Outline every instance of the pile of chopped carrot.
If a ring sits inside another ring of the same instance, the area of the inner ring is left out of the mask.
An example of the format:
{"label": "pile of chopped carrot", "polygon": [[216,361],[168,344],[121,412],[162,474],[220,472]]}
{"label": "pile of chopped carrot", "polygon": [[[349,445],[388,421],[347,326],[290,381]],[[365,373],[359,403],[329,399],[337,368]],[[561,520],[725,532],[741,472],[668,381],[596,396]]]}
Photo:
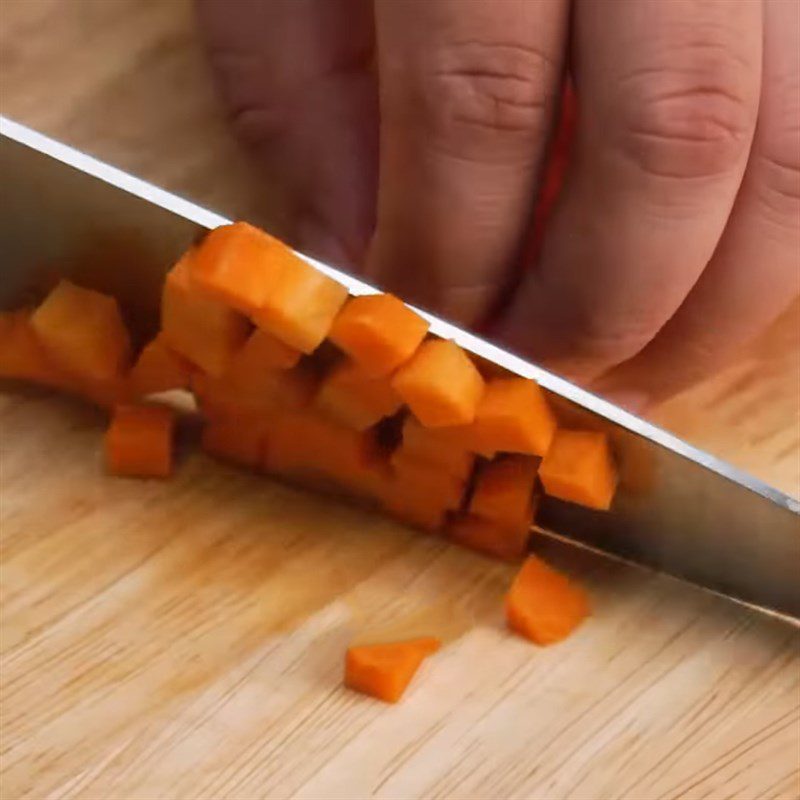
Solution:
{"label": "pile of chopped carrot", "polygon": [[[246,467],[368,500],[402,520],[488,555],[519,560],[526,554],[541,494],[597,509],[609,509],[618,480],[608,440],[602,433],[561,429],[543,391],[534,381],[511,375],[485,374],[481,364],[454,342],[431,336],[427,320],[390,294],[349,297],[345,288],[268,234],[241,221],[210,232],[182,256],[166,276],[163,287],[160,330],[140,347],[135,347],[116,299],[62,279],[36,307],[0,313],[0,378],[25,381],[79,396],[113,412],[106,439],[106,463],[111,474],[164,478],[173,472],[175,412],[161,404],[160,394],[177,390],[192,394],[202,424],[201,447],[213,456]],[[508,597],[509,625],[537,642],[560,639],[586,612],[579,592],[529,559]],[[389,649],[353,648],[348,659],[348,684],[393,700],[400,693],[430,649],[409,643]]]}

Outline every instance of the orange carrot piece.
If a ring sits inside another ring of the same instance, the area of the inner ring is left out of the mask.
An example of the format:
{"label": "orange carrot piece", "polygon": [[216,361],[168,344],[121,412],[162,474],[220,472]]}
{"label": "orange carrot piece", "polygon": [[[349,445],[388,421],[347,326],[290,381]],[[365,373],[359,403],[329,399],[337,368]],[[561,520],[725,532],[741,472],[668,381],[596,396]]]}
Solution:
{"label": "orange carrot piece", "polygon": [[32,315],[30,322],[39,340],[56,366],[82,379],[92,381],[106,381],[120,376],[127,367],[131,348],[130,338],[116,301],[113,297],[80,287],[63,279],[50,293]]}
{"label": "orange carrot piece", "polygon": [[393,704],[399,700],[426,657],[430,656],[441,648],[441,640],[433,637],[422,638],[390,643],[358,646],[349,648],[346,653],[344,682],[348,688]]}
{"label": "orange carrot piece", "polygon": [[170,348],[166,343],[163,336],[159,335],[144,347],[130,373],[129,378],[132,392],[137,396],[141,396],[174,390],[188,389],[190,384],[192,369],[191,363]]}
{"label": "orange carrot piece", "polygon": [[547,645],[563,640],[589,615],[588,598],[582,588],[535,556],[529,556],[514,579],[505,601],[506,621],[512,630],[540,645]]}
{"label": "orange carrot piece", "polygon": [[489,380],[477,409],[471,432],[471,438],[481,452],[508,452],[542,456],[547,452],[556,430],[556,420],[540,387],[534,381],[516,377],[502,377]]}
{"label": "orange carrot piece", "polygon": [[266,331],[256,328],[250,336],[244,346],[235,356],[233,368],[243,372],[257,372],[265,370],[286,370],[294,368],[298,363],[302,355],[300,351],[287,345]]}
{"label": "orange carrot piece", "polygon": [[471,474],[475,461],[475,455],[464,445],[464,435],[451,435],[450,431],[455,429],[437,428],[425,428],[410,414],[403,422],[402,443],[398,452],[435,466],[465,480]]}
{"label": "orange carrot piece", "polygon": [[265,423],[261,420],[246,418],[209,419],[204,425],[201,436],[201,446],[207,453],[220,459],[251,468],[256,468],[261,465],[265,446]]}
{"label": "orange carrot piece", "polygon": [[114,408],[112,420],[105,436],[105,452],[108,471],[115,475],[138,477],[166,477],[171,474],[173,466],[173,438],[176,416],[173,410],[164,406],[150,405],[119,405]]}
{"label": "orange carrot piece", "polygon": [[470,513],[502,525],[527,528],[532,524],[534,507],[534,491],[538,468],[538,460],[529,456],[509,456],[494,460],[485,466],[478,474],[469,507]]}
{"label": "orange carrot piece", "polygon": [[394,374],[392,386],[409,406],[419,421],[426,427],[437,427],[468,424],[473,421],[484,387],[484,382],[480,374],[465,352],[452,341],[432,339],[424,342],[410,359]]}
{"label": "orange carrot piece", "polygon": [[558,498],[600,510],[606,510],[610,508],[618,481],[617,471],[614,465],[607,436],[603,433],[586,431],[558,430],[549,450],[540,467],[539,474],[546,493]]}
{"label": "orange carrot piece", "polygon": [[418,497],[430,497],[435,499],[448,509],[457,509],[461,504],[466,488],[466,478],[462,478],[430,464],[400,452],[395,452],[392,456],[391,462],[396,482],[407,486],[413,489]]}
{"label": "orange carrot piece", "polygon": [[313,352],[328,334],[335,318],[348,296],[346,288],[299,257],[291,253],[281,261],[280,268],[276,273],[268,296],[260,307],[250,315],[257,326],[267,331],[288,345],[306,354]]}
{"label": "orange carrot piece", "polygon": [[530,533],[530,523],[521,522],[511,525],[469,514],[452,520],[447,527],[447,533],[450,539],[462,545],[488,555],[511,561],[521,558],[526,551]]}
{"label": "orange carrot piece", "polygon": [[376,294],[351,298],[337,316],[329,334],[332,341],[362,367],[366,373],[375,376],[387,376],[411,357],[425,337],[429,328],[428,322],[392,294]]}
{"label": "orange carrot piece", "polygon": [[250,224],[240,221],[232,224],[221,226],[209,232],[197,247],[191,263],[191,277],[199,291],[216,301],[246,314],[251,314],[259,310],[267,301],[276,284],[277,277],[287,262],[293,262],[297,257],[286,245]]}
{"label": "orange carrot piece", "polygon": [[382,418],[392,415],[400,408],[402,401],[385,377],[374,378],[366,374],[357,363],[346,361],[335,367],[323,381],[315,401],[317,408],[332,419],[357,430],[364,430],[378,423]]}
{"label": "orange carrot piece", "polygon": [[245,317],[228,307],[199,293],[191,280],[190,267],[195,251],[188,251],[168,274],[163,289],[161,311],[162,335],[166,344],[179,354],[210,375],[218,377],[225,371],[235,353],[242,347],[249,335],[251,327]]}

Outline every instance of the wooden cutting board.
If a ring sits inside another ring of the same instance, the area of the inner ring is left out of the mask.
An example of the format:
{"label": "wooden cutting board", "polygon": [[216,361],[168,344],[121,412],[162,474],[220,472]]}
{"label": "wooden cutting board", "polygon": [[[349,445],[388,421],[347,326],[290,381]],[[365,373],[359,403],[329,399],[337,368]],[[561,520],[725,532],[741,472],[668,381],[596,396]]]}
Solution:
{"label": "wooden cutting board", "polygon": [[[0,798],[122,800],[249,798],[572,798],[583,800],[686,798],[789,800],[800,797],[800,633],[786,625],[677,582],[553,545],[544,548],[547,557],[587,582],[595,614],[579,634],[560,646],[542,650],[505,633],[500,602],[512,570],[369,514],[191,456],[168,484],[105,478],[99,459],[102,418],[68,401],[32,394],[0,396]],[[0,91],[4,113],[220,211],[259,220],[263,194],[226,132],[192,33],[189,5],[183,0],[3,0],[0,16]],[[800,494],[800,303],[728,371],[658,411],[656,421],[794,494]],[[341,688],[342,652],[352,640],[419,633],[443,635],[448,646],[427,664],[402,704],[390,708]]]}

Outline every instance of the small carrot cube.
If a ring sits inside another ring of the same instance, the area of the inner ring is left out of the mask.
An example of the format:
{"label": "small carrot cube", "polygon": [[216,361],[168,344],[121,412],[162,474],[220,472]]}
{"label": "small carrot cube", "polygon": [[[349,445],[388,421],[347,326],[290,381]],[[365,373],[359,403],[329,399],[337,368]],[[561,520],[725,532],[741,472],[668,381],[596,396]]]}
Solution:
{"label": "small carrot cube", "polygon": [[397,298],[389,294],[377,294],[351,298],[337,316],[329,334],[332,341],[362,367],[366,373],[375,376],[387,376],[411,357],[426,336],[429,326],[428,322]]}
{"label": "small carrot cube", "polygon": [[261,305],[251,316],[256,325],[270,333],[291,347],[308,354],[314,351],[328,334],[336,316],[347,298],[347,289],[298,256],[291,254],[281,260],[280,268],[276,272],[269,294]]}
{"label": "small carrot cube", "polygon": [[353,362],[347,361],[336,366],[328,376],[323,380],[315,401],[317,408],[332,419],[357,430],[364,430],[378,423],[382,418],[392,415],[400,408],[402,401],[392,387],[388,379],[381,377],[376,378],[365,374],[361,367]]}
{"label": "small carrot cube", "polygon": [[194,251],[188,251],[168,274],[163,289],[161,310],[162,332],[165,343],[175,351],[208,374],[218,378],[225,371],[234,355],[244,344],[249,335],[251,327],[246,318],[230,308],[199,293],[193,283],[190,272]]}
{"label": "small carrot cube", "polygon": [[468,424],[473,421],[484,387],[484,382],[480,374],[465,352],[451,340],[428,340],[421,345],[413,356],[395,374],[392,381],[393,388],[409,406],[419,421],[426,427],[437,427]]}
{"label": "small carrot cube", "polygon": [[294,261],[297,257],[286,245],[253,226],[241,221],[219,227],[209,232],[197,247],[191,263],[191,277],[199,291],[220,303],[246,314],[253,314],[265,304],[276,283],[277,276],[287,262]]}
{"label": "small carrot cube", "polygon": [[440,650],[441,641],[433,636],[416,639],[398,642],[350,647],[347,651],[345,662],[345,684],[348,688],[390,703],[395,703],[400,699],[425,658]]}
{"label": "small carrot cube", "polygon": [[539,470],[539,476],[547,494],[562,499],[600,510],[606,510],[610,508],[619,478],[613,461],[607,436],[603,433],[586,431],[558,430]]}
{"label": "small carrot cube", "polygon": [[401,451],[393,453],[391,461],[396,481],[413,489],[419,497],[428,496],[434,498],[448,509],[457,509],[461,504],[466,488],[466,477],[457,476],[428,463],[407,455]]}
{"label": "small carrot cube", "polygon": [[114,408],[112,420],[105,436],[105,452],[108,471],[115,475],[138,477],[166,477],[171,474],[173,466],[173,438],[176,416],[173,410],[164,406],[150,405],[120,405]]}
{"label": "small carrot cube", "polygon": [[505,608],[507,623],[512,630],[540,645],[547,645],[563,640],[589,615],[589,604],[585,592],[561,573],[553,569],[542,560],[534,556],[529,556],[516,576],[506,597]]}
{"label": "small carrot cube", "polygon": [[192,369],[191,363],[171,349],[164,340],[163,336],[159,335],[145,346],[131,370],[129,378],[132,391],[137,396],[141,396],[174,390],[188,389],[190,384]]}
{"label": "small carrot cube", "polygon": [[234,358],[235,364],[234,369],[244,372],[246,371],[257,372],[268,370],[287,370],[296,366],[302,355],[300,351],[287,345],[271,334],[263,330],[256,328],[241,349]]}
{"label": "small carrot cube", "polygon": [[119,376],[127,368],[131,347],[130,338],[116,301],[113,297],[61,280],[31,316],[31,324],[39,340],[55,365],[79,378],[94,381],[105,381]]}
{"label": "small carrot cube", "polygon": [[509,456],[494,460],[485,466],[478,474],[469,507],[470,513],[502,525],[529,528],[533,521],[534,501],[534,491],[538,468],[538,460],[529,456]]}
{"label": "small carrot cube", "polygon": [[250,468],[258,468],[262,462],[265,444],[264,424],[258,420],[245,418],[210,419],[203,427],[201,438],[202,448],[212,456]]}
{"label": "small carrot cube", "polygon": [[437,467],[465,480],[469,477],[475,463],[475,456],[466,445],[463,429],[441,428],[425,428],[410,414],[403,422],[401,447],[398,452]]}
{"label": "small carrot cube", "polygon": [[515,377],[502,377],[489,380],[477,408],[470,435],[481,451],[518,453],[542,456],[547,452],[556,429],[556,420],[539,385],[531,380]]}
{"label": "small carrot cube", "polygon": [[530,524],[523,522],[512,524],[502,523],[470,514],[453,519],[448,526],[446,531],[450,539],[462,545],[488,555],[511,561],[521,558],[525,553],[530,535]]}

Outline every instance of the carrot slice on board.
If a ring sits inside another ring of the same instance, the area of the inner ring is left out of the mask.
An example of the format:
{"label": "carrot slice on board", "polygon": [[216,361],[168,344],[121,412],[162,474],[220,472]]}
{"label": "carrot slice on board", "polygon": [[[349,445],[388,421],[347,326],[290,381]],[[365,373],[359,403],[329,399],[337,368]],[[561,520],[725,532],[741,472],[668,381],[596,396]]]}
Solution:
{"label": "carrot slice on board", "polygon": [[351,361],[345,361],[335,367],[322,383],[315,401],[316,407],[325,414],[340,423],[358,430],[364,430],[378,423],[382,418],[392,415],[400,408],[402,401],[385,377],[373,377],[365,373],[359,365]]}
{"label": "carrot slice on board", "polygon": [[502,377],[489,380],[477,409],[472,427],[471,437],[481,452],[508,452],[542,456],[547,452],[556,430],[556,420],[539,385],[534,381],[517,377]]}
{"label": "carrot slice on board", "polygon": [[191,262],[191,277],[200,292],[221,303],[246,314],[254,313],[264,305],[275,285],[279,273],[287,262],[294,261],[297,257],[286,245],[250,224],[240,221],[211,230],[196,248],[194,257]]}
{"label": "carrot slice on board", "polygon": [[251,468],[256,468],[261,465],[265,444],[265,424],[262,420],[246,418],[210,419],[203,427],[201,438],[201,446],[207,453],[220,459]]}
{"label": "carrot slice on board", "polygon": [[584,590],[537,557],[529,556],[516,576],[506,597],[505,606],[507,623],[512,630],[540,645],[552,644],[565,638],[589,615],[589,604]]}
{"label": "carrot slice on board", "polygon": [[604,433],[585,431],[559,430],[554,437],[552,444],[540,467],[539,474],[546,493],[558,498],[601,510],[606,510],[610,508],[616,488],[618,477],[611,453],[608,438]]}
{"label": "carrot slice on board", "polygon": [[188,251],[167,275],[163,289],[161,310],[162,334],[166,344],[209,375],[219,377],[228,366],[233,356],[244,344],[250,333],[251,326],[245,317],[228,307],[199,293],[191,280],[190,267],[195,251]]}
{"label": "carrot slice on board", "polygon": [[400,699],[425,658],[438,651],[442,642],[432,636],[398,642],[350,647],[346,652],[344,682],[348,688],[390,703],[395,703]]}
{"label": "carrot slice on board", "polygon": [[513,528],[519,526],[526,528],[532,524],[534,507],[534,491],[538,468],[538,459],[528,456],[507,456],[495,460],[489,463],[478,473],[469,508],[472,514]]}
{"label": "carrot slice on board", "polygon": [[306,354],[313,352],[328,334],[335,318],[348,296],[346,288],[291,252],[281,263],[276,273],[268,296],[258,310],[250,315],[257,326],[269,332],[288,345]]}
{"label": "carrot slice on board", "polygon": [[419,421],[426,427],[465,425],[473,421],[484,387],[484,382],[480,374],[465,352],[452,341],[432,339],[423,343],[409,361],[399,368],[392,380],[393,387],[409,406]]}
{"label": "carrot slice on board", "polygon": [[530,522],[519,522],[512,524],[502,523],[470,514],[453,519],[447,527],[447,535],[454,541],[462,545],[488,555],[511,561],[519,559],[525,554],[530,536]]}
{"label": "carrot slice on board", "polygon": [[422,342],[429,328],[429,323],[396,297],[389,294],[376,294],[351,298],[337,316],[329,334],[332,341],[362,367],[367,374],[385,377],[410,358]]}
{"label": "carrot slice on board", "polygon": [[171,474],[173,465],[173,438],[176,416],[173,410],[165,406],[149,405],[118,405],[114,410],[111,423],[105,434],[105,452],[108,471],[115,475],[138,477],[167,477]]}
{"label": "carrot slice on board", "polygon": [[163,336],[159,335],[144,347],[130,373],[129,378],[132,392],[137,396],[141,396],[174,390],[189,388],[192,372],[192,364],[169,347],[164,340]]}
{"label": "carrot slice on board", "polygon": [[39,340],[55,365],[81,379],[92,381],[107,381],[121,375],[127,367],[131,349],[130,338],[116,301],[113,297],[61,280],[31,316],[31,324]]}

